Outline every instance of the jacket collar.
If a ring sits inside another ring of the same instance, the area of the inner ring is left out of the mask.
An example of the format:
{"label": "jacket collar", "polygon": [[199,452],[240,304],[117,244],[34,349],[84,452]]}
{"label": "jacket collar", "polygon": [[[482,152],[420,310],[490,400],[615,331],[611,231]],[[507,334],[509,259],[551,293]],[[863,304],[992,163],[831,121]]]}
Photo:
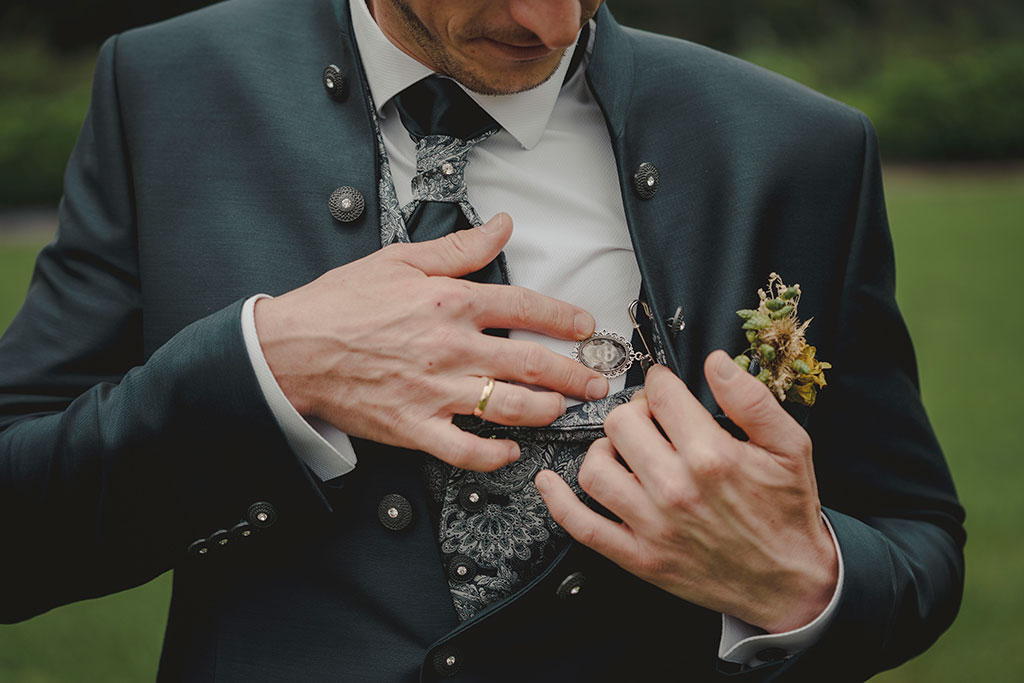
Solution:
{"label": "jacket collar", "polygon": [[596,34],[594,42],[594,50],[587,67],[586,74],[591,90],[605,116],[613,141],[622,136],[633,89],[635,68],[632,47],[625,33],[612,16],[606,5],[602,5],[595,17],[596,23]]}
{"label": "jacket collar", "polygon": [[[396,47],[384,34],[374,20],[363,0],[348,0],[353,39],[357,45],[362,61],[374,67],[365,73],[378,116],[385,116],[384,108],[388,101],[403,90],[434,72]],[[540,141],[556,102],[574,50],[568,49],[552,77],[538,87],[516,95],[494,96],[480,94],[464,88],[467,94],[526,149],[531,149]]]}

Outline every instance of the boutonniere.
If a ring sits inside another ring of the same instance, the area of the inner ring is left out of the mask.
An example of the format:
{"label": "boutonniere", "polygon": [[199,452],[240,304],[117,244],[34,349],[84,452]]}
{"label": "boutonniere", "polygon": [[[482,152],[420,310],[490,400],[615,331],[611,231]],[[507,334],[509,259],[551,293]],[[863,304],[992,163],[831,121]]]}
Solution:
{"label": "boutonniere", "polygon": [[737,315],[745,321],[742,326],[751,347],[734,358],[735,362],[767,385],[781,402],[787,400],[811,407],[815,402],[818,389],[826,386],[824,370],[831,368],[831,363],[818,361],[815,357],[816,347],[806,344],[805,333],[812,319],[800,323],[797,315],[801,292],[799,284],[786,286],[779,275],[773,272],[770,276],[767,288],[758,290],[760,302],[757,308],[738,310]]}

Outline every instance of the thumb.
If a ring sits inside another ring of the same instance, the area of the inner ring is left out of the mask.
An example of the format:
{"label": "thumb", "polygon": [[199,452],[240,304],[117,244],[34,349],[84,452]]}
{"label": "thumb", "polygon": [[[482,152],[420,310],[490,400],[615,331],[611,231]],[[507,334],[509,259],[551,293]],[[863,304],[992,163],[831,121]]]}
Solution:
{"label": "thumb", "polygon": [[499,213],[482,225],[473,228],[452,232],[440,238],[420,243],[415,243],[405,247],[404,258],[405,262],[428,275],[459,277],[478,271],[496,258],[512,234],[512,220],[506,213]]}
{"label": "thumb", "polygon": [[787,457],[809,457],[811,452],[811,442],[806,432],[782,407],[772,392],[761,382],[745,371],[724,351],[718,350],[711,353],[705,361],[705,375],[716,401],[729,418],[747,434],[751,442],[777,455]]}

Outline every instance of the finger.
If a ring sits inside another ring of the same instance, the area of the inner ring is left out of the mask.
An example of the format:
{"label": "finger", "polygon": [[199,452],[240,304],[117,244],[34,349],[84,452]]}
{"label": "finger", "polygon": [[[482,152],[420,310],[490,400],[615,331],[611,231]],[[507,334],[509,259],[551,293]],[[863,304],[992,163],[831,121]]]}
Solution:
{"label": "finger", "polygon": [[[496,381],[480,417],[491,422],[505,425],[538,427],[549,425],[564,413],[566,409],[565,398],[559,393],[547,391],[537,391],[526,387]],[[482,377],[459,379],[458,403],[450,407],[455,414],[472,414],[480,402],[487,379]]]}
{"label": "finger", "polygon": [[809,457],[811,449],[810,439],[805,431],[785,410],[767,387],[748,373],[743,371],[725,352],[719,350],[710,354],[705,361],[704,371],[715,399],[726,415],[747,434],[752,442],[777,455],[792,457]]}
{"label": "finger", "polygon": [[678,452],[684,452],[690,450],[694,444],[707,443],[712,439],[720,438],[722,430],[714,420],[711,414],[690,391],[687,386],[666,367],[659,365],[654,365],[645,377],[645,399],[652,415]]}
{"label": "finger", "polygon": [[419,243],[395,245],[398,249],[391,252],[399,254],[400,259],[428,275],[458,277],[478,271],[496,258],[512,234],[512,220],[506,213],[499,213],[482,225],[474,228],[455,231],[437,239]]}
{"label": "finger", "polygon": [[596,501],[625,522],[632,528],[638,528],[656,517],[652,502],[634,473],[630,472],[617,460],[615,451],[607,437],[595,441],[590,447],[579,472],[578,481],[583,490]]}
{"label": "finger", "polygon": [[592,335],[595,328],[594,318],[586,311],[570,304],[523,287],[491,284],[483,284],[474,289],[475,322],[483,329],[487,328],[531,330],[554,338],[569,340],[582,340]]}
{"label": "finger", "polygon": [[426,424],[419,430],[416,447],[458,468],[484,472],[496,470],[519,459],[519,448],[516,442],[508,440],[482,438],[464,431],[449,422],[438,420]]}
{"label": "finger", "polygon": [[589,401],[607,396],[609,386],[607,378],[568,357],[557,353],[535,342],[512,340],[481,335],[477,349],[480,354],[478,363],[484,368],[480,373],[498,378],[544,388],[564,395]]}
{"label": "finger", "polygon": [[677,473],[680,469],[679,455],[658,429],[654,422],[647,403],[641,399],[617,407],[605,419],[604,430],[612,446],[636,475],[646,488],[656,489],[669,473]]}
{"label": "finger", "polygon": [[592,510],[579,500],[573,491],[563,480],[550,470],[541,470],[534,479],[535,483],[546,503],[553,519],[576,540],[625,568],[634,565],[637,554],[637,541],[632,531],[623,525],[612,521]]}

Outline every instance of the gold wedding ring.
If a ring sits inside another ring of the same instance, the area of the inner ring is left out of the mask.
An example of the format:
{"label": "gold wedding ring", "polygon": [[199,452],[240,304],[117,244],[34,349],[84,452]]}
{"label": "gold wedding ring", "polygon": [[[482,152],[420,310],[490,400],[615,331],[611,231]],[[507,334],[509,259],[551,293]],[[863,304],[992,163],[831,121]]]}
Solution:
{"label": "gold wedding ring", "polygon": [[487,381],[482,391],[479,401],[473,411],[473,415],[476,417],[481,417],[489,400],[495,384],[495,380],[492,378],[487,378]]}

